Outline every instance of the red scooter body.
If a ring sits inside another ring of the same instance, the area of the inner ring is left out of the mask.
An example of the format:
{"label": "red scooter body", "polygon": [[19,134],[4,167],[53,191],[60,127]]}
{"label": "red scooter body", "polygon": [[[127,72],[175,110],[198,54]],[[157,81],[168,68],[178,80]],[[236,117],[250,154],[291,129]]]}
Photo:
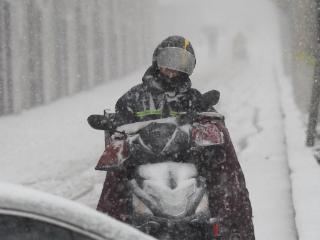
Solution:
{"label": "red scooter body", "polygon": [[[217,125],[219,121],[221,125],[222,116],[219,114],[211,112],[213,113],[200,113],[197,121],[190,125],[184,127],[188,129],[191,145],[191,149],[195,149],[199,147],[217,146],[224,144],[224,138],[223,134],[219,129]],[[121,168],[123,163],[130,157],[130,153],[129,149],[130,141],[126,132],[118,132],[112,136],[106,131],[105,138],[105,150],[99,160],[97,165],[95,169],[105,171],[117,168]],[[154,122],[152,121],[148,121],[149,123]],[[135,132],[130,135],[136,134]]]}

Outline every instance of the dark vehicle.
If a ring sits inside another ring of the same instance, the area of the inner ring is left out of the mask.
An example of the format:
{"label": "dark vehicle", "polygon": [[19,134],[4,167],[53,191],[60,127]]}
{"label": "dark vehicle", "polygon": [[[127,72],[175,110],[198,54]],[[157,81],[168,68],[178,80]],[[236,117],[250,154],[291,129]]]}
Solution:
{"label": "dark vehicle", "polygon": [[0,183],[0,240],[44,240],[48,239],[53,240],[130,240],[134,239],[147,240],[152,240],[153,238],[145,235],[125,224],[120,222],[80,204],[54,196],[37,191],[28,189],[24,187],[11,184]]}

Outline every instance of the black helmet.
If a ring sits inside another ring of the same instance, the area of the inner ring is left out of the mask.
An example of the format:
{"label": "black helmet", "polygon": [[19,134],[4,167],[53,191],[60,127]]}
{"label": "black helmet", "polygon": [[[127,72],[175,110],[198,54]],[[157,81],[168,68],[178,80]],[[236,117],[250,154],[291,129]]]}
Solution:
{"label": "black helmet", "polygon": [[163,67],[185,73],[190,76],[195,68],[196,60],[194,51],[190,41],[180,36],[170,36],[161,42],[155,50],[153,54],[153,64],[158,68]]}

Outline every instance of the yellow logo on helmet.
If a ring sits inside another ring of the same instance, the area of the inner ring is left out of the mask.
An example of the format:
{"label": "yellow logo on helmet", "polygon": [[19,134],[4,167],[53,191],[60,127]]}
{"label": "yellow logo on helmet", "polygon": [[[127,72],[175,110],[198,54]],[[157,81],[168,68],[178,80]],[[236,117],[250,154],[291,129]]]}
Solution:
{"label": "yellow logo on helmet", "polygon": [[186,49],[190,43],[190,41],[186,39],[185,38],[184,45],[184,49]]}

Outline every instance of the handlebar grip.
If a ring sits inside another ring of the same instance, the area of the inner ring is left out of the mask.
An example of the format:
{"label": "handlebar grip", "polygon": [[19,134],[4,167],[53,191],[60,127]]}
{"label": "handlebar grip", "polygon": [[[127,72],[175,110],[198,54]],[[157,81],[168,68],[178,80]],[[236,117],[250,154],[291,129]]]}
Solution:
{"label": "handlebar grip", "polygon": [[116,128],[114,124],[107,118],[103,115],[90,115],[87,119],[89,125],[93,128],[99,130],[109,130],[111,131],[115,129]]}

